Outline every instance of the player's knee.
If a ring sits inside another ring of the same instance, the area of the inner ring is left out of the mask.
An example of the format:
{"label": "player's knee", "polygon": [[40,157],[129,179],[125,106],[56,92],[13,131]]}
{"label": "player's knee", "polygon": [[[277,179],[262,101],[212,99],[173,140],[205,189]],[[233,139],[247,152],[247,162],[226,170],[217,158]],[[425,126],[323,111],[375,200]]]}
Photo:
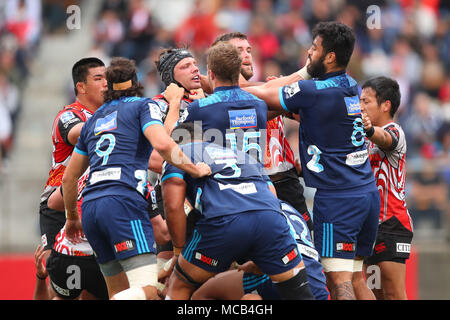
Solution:
{"label": "player's knee", "polygon": [[302,268],[296,275],[289,279],[285,281],[281,282],[275,282],[276,288],[277,288],[282,299],[289,300],[315,300],[313,295],[309,287],[309,281],[308,283],[307,273],[305,268]]}

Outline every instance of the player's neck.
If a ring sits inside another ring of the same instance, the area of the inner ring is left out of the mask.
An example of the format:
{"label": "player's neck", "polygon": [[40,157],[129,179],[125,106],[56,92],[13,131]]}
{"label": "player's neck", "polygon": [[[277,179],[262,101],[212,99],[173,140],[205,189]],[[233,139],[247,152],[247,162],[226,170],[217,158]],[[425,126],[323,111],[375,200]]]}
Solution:
{"label": "player's neck", "polygon": [[240,85],[238,83],[234,83],[227,81],[221,81],[216,79],[213,83],[213,90],[214,90],[219,87],[229,87],[236,86]]}
{"label": "player's neck", "polygon": [[382,118],[378,121],[377,126],[383,127],[388,124],[392,122],[394,122],[393,118],[389,116],[387,116]]}
{"label": "player's neck", "polygon": [[345,67],[343,67],[336,65],[332,65],[327,68],[326,74],[332,73],[345,71]]}
{"label": "player's neck", "polygon": [[99,106],[94,103],[93,103],[87,99],[83,96],[78,96],[77,95],[76,100],[87,109],[94,112],[101,106]]}

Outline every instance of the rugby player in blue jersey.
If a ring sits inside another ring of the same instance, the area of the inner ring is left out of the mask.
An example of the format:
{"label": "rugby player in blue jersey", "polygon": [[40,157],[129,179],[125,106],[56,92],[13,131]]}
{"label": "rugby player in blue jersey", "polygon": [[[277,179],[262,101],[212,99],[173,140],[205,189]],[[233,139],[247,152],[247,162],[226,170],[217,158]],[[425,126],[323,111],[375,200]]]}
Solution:
{"label": "rugby player in blue jersey", "polygon": [[[256,294],[264,300],[268,300],[281,299],[275,285],[266,274],[256,273],[253,270],[253,263],[249,262],[238,268],[239,269],[229,270],[219,274],[205,282],[192,296],[192,300],[239,300],[250,294]],[[311,291],[316,300],[327,300],[329,295],[326,286],[326,281],[319,255],[315,248],[306,222],[302,215],[294,208],[286,202],[280,200],[281,208],[286,219],[297,242],[299,251],[301,253],[305,266]],[[250,272],[246,272],[247,268],[251,268]]]}
{"label": "rugby player in blue jersey", "polygon": [[306,185],[317,189],[314,199],[314,236],[315,246],[321,256],[328,285],[332,299],[365,299],[374,298],[370,290],[358,290],[357,296],[352,285],[353,272],[362,272],[363,258],[371,255],[377,232],[380,199],[371,169],[365,142],[365,135],[359,102],[359,91],[356,81],[346,73],[346,67],[352,54],[355,40],[354,32],[348,27],[338,22],[320,22],[312,31],[313,44],[308,51],[310,62],[306,70],[313,79],[297,81],[289,85],[278,88],[271,88],[266,85],[250,87],[245,89],[262,99],[268,104],[269,109],[278,110],[283,109],[300,115],[299,143],[300,157]]}
{"label": "rugby player in blue jersey", "polygon": [[243,90],[239,86],[239,79],[242,63],[241,54],[233,44],[225,42],[220,42],[208,49],[207,56],[208,79],[214,92],[206,98],[193,101],[186,110],[180,121],[188,122],[201,121],[202,130],[207,133],[206,139],[217,144],[236,150],[240,150],[248,153],[260,162],[264,161],[268,108],[265,102]]}
{"label": "rugby player in blue jersey", "polygon": [[[201,177],[210,173],[210,168],[202,163],[195,165],[185,156],[163,127],[160,109],[153,100],[142,97],[142,86],[137,80],[134,61],[123,58],[114,58],[106,73],[109,88],[105,94],[105,102],[84,125],[74,152],[63,178],[63,195],[66,212],[66,237],[72,242],[76,243],[84,233],[96,254],[96,258],[107,283],[110,299],[157,299],[157,273],[153,229],[147,213],[147,202],[144,196],[146,194],[148,161],[152,148],[156,149],[168,162],[196,177]],[[77,195],[77,180],[90,164],[90,172],[87,184],[83,193],[82,218],[78,215],[76,203]]]}
{"label": "rugby player in blue jersey", "polygon": [[[251,260],[273,280],[282,299],[314,299],[309,286],[305,266],[293,235],[280,207],[279,201],[270,190],[268,186],[269,177],[265,173],[263,165],[255,159],[242,151],[229,149],[214,143],[202,142],[203,134],[201,128],[192,123],[182,123],[173,131],[172,137],[181,144],[181,149],[193,162],[202,161],[211,167],[212,174],[205,178],[195,178],[167,163],[163,165],[162,190],[167,222],[174,247],[173,272],[169,281],[169,288],[165,299],[189,299],[194,291],[203,283],[218,273],[228,270],[234,261]],[[196,223],[193,233],[188,239],[186,235],[186,215],[184,209],[185,197],[202,216]]]}

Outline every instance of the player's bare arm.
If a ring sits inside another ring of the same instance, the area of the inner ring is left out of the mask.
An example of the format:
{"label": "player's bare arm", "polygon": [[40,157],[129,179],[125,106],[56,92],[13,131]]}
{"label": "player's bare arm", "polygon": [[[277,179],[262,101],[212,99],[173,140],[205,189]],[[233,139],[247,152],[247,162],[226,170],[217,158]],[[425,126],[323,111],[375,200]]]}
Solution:
{"label": "player's bare arm", "polygon": [[71,129],[70,130],[67,136],[67,139],[70,144],[74,146],[76,145],[79,136],[84,123],[78,123]]}
{"label": "player's bare arm", "polygon": [[167,162],[186,172],[195,178],[206,176],[211,174],[211,170],[209,166],[203,163],[193,164],[186,156],[175,142],[168,135],[163,126],[157,125],[151,125],[145,129],[144,134],[153,146]]}
{"label": "player's bare arm", "polygon": [[279,87],[267,88],[264,83],[263,85],[255,86],[251,86],[243,88],[242,89],[248,92],[265,101],[267,105],[269,110],[274,111],[280,111],[278,112],[284,111],[280,102],[279,96],[278,95]]}
{"label": "player's bare arm", "polygon": [[174,248],[178,248],[181,252],[186,240],[186,215],[184,211],[184,205],[186,193],[186,182],[182,179],[175,177],[162,181],[162,192],[164,196],[164,208],[167,218],[167,224]]}
{"label": "player's bare arm", "polygon": [[165,98],[169,104],[169,110],[167,116],[165,120],[164,125],[169,136],[176,124],[179,118],[180,108],[181,101],[185,93],[185,88],[181,87],[174,83],[171,83],[166,89],[163,94]]}
{"label": "player's bare arm", "polygon": [[62,182],[64,205],[66,209],[66,236],[68,240],[74,243],[78,243],[81,242],[81,237],[84,236],[81,225],[81,221],[79,215],[77,207],[78,185],[78,178],[85,172],[89,165],[89,160],[87,156],[74,152],[63,176]]}

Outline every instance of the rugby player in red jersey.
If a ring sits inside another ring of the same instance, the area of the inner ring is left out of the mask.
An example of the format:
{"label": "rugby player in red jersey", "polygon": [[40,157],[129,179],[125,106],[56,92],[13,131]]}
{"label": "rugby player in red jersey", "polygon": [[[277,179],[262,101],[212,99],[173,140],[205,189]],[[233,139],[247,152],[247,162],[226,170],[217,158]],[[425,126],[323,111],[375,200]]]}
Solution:
{"label": "rugby player in red jersey", "polygon": [[72,68],[72,76],[76,98],[75,102],[62,108],[55,117],[52,127],[52,141],[53,145],[52,162],[52,166],[40,200],[39,220],[40,226],[42,245],[46,252],[45,256],[48,257],[55,241],[55,237],[65,223],[65,216],[64,212],[50,209],[47,203],[48,199],[51,195],[61,184],[63,174],[68,163],[84,122],[103,104],[103,93],[107,88],[107,84],[105,76],[105,65],[100,59],[93,57],[81,59],[74,64]]}
{"label": "rugby player in red jersey", "polygon": [[409,257],[413,232],[413,224],[406,205],[405,187],[406,173],[406,144],[405,135],[402,129],[393,119],[400,103],[400,96],[399,85],[395,80],[385,77],[379,77],[368,80],[363,84],[360,102],[364,127],[368,141],[368,148],[370,161],[375,177],[381,200],[381,205],[377,238],[374,248],[373,255],[365,260],[365,271],[368,265],[378,265],[381,276],[381,288],[375,288],[374,292],[377,299],[407,299],[405,285],[406,261]]}

